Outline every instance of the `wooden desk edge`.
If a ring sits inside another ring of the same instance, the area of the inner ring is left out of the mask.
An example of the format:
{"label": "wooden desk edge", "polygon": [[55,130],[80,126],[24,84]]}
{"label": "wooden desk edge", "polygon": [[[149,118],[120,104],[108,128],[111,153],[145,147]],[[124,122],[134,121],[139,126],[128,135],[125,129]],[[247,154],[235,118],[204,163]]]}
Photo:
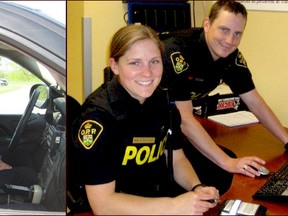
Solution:
{"label": "wooden desk edge", "polygon": [[[259,157],[267,161],[266,166],[270,171],[277,171],[284,163],[288,161],[288,154],[285,150],[283,144],[281,143],[260,124],[256,124],[237,127],[227,127],[206,119],[199,118],[199,121],[207,131],[216,143],[225,147],[229,148],[236,153],[238,157],[249,156],[256,153],[252,151],[249,155],[249,146],[253,151],[253,147],[259,149],[260,156]],[[239,199],[246,202],[261,204],[267,208],[267,215],[288,215],[288,207],[287,203],[276,202],[252,199],[252,195],[267,181],[267,178],[257,177],[253,178],[239,174],[234,174],[231,186],[225,194],[221,196],[221,201],[215,208],[208,211],[205,215],[220,215],[220,207],[225,200],[230,199]],[[248,148],[241,149],[246,144]],[[266,145],[270,148],[265,148],[261,145]],[[240,146],[231,146],[235,145],[235,141]],[[234,138],[239,138],[239,142]],[[259,138],[260,142],[256,142]]]}

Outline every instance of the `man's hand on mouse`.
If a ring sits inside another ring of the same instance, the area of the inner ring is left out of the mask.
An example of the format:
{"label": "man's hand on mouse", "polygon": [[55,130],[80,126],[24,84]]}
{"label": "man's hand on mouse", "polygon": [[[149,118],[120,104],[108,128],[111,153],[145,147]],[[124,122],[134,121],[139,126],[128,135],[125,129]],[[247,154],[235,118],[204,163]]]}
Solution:
{"label": "man's hand on mouse", "polygon": [[266,162],[263,160],[255,156],[248,156],[250,157],[234,158],[230,158],[228,162],[225,167],[227,171],[234,173],[238,173],[246,175],[253,178],[257,176],[261,176],[260,172],[257,170],[263,170],[264,166]]}

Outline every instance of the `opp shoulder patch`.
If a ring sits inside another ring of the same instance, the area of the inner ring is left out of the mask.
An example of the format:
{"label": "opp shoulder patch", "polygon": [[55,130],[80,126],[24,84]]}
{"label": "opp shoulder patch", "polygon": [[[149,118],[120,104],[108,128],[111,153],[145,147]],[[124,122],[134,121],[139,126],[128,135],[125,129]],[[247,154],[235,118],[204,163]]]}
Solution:
{"label": "opp shoulder patch", "polygon": [[102,132],[103,130],[103,126],[97,122],[92,120],[85,120],[87,121],[83,122],[78,132],[78,138],[83,147],[88,150],[92,148],[98,138]]}
{"label": "opp shoulder patch", "polygon": [[246,61],[243,56],[241,52],[238,52],[237,56],[235,60],[235,64],[238,66],[244,67],[247,68],[247,64]]}
{"label": "opp shoulder patch", "polygon": [[180,52],[173,52],[170,56],[175,73],[179,74],[188,69],[189,68],[189,64],[185,61],[184,57],[182,56]]}

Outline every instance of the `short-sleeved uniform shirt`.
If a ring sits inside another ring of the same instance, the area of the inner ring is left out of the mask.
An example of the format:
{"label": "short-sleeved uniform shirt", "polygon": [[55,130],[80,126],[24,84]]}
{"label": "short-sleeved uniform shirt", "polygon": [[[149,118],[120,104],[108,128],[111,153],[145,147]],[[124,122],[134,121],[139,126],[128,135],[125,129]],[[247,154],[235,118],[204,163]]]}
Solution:
{"label": "short-sleeved uniform shirt", "polygon": [[[166,93],[158,89],[141,105],[138,100],[131,97],[114,77],[111,82],[103,85],[90,95],[84,103],[82,107],[82,115],[73,126],[74,140],[78,147],[79,161],[81,164],[81,172],[84,184],[93,185],[104,184],[116,180],[116,191],[145,196],[162,196],[162,192],[169,183],[168,172],[164,151],[167,146],[167,138],[172,144],[173,149],[177,149],[181,148],[182,136],[180,132],[180,116],[176,108],[172,108],[173,121],[170,120],[169,106],[167,100]],[[172,122],[172,137],[167,136],[171,123]]]}
{"label": "short-sleeved uniform shirt", "polygon": [[176,101],[197,100],[206,96],[220,84],[224,82],[228,85],[235,94],[240,94],[245,93],[255,88],[250,71],[244,58],[240,51],[237,49],[226,58],[221,58],[215,61],[214,61],[207,45],[203,31],[197,35],[193,35],[193,30],[189,29],[191,36],[187,37],[187,33],[185,37],[183,37],[176,35],[167,39],[163,40],[165,48],[165,57],[164,61],[165,71],[165,75],[168,76],[168,84],[173,93],[173,97]]}

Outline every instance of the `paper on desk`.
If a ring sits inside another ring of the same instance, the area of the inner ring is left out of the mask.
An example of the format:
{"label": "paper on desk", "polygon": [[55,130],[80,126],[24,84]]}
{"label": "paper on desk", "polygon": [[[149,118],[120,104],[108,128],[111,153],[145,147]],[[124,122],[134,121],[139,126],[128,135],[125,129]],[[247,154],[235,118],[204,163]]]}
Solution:
{"label": "paper on desk", "polygon": [[243,125],[256,123],[259,122],[259,121],[254,114],[248,111],[237,111],[239,112],[235,112],[224,114],[215,115],[211,116],[208,116],[208,119],[230,127],[239,126]]}

